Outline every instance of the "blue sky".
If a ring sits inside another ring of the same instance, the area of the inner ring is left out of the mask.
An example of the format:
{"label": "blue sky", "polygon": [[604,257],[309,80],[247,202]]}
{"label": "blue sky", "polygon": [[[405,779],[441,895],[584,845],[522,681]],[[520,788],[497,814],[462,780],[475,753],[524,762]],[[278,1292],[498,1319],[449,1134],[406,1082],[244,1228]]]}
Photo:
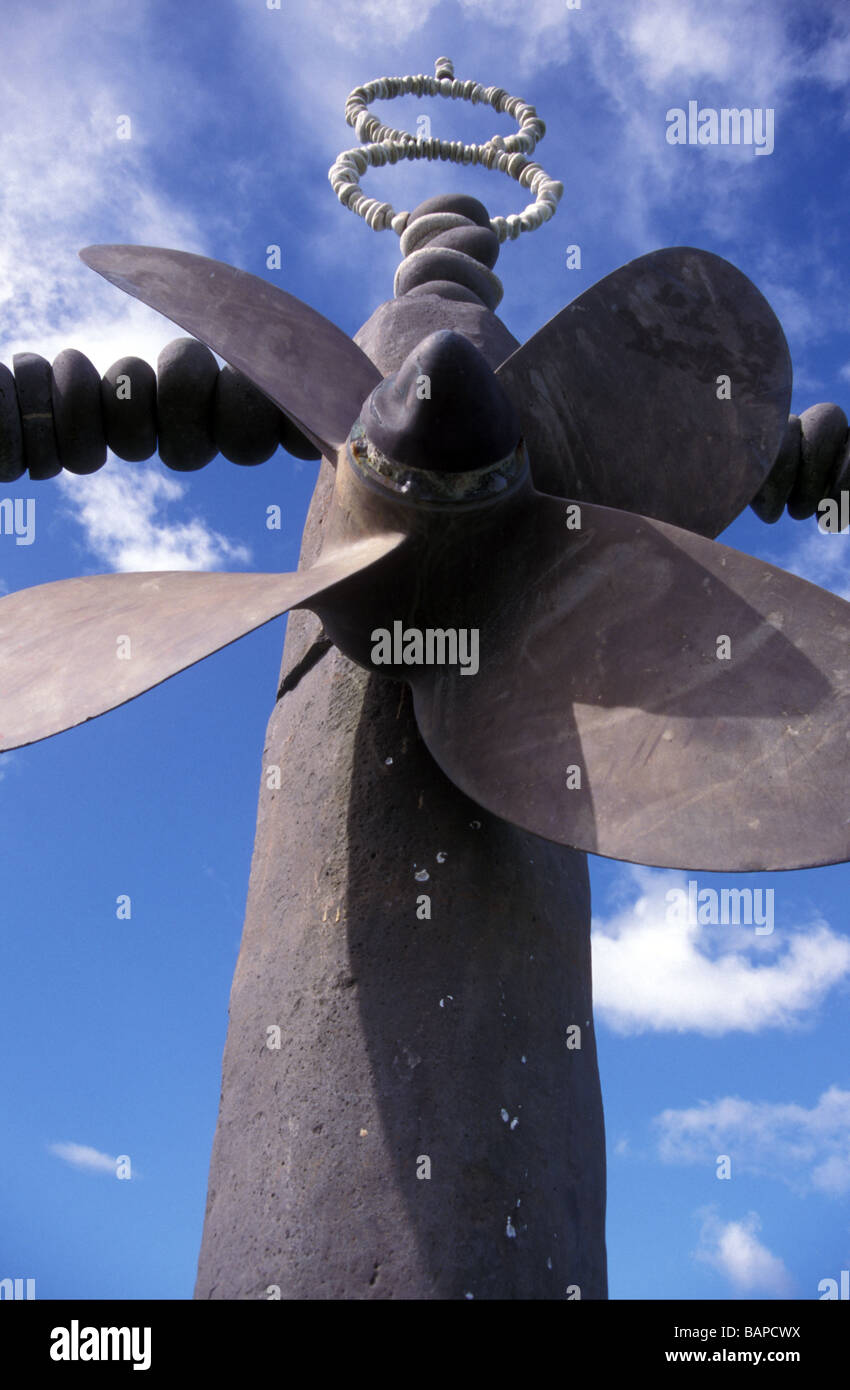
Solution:
{"label": "blue sky", "polygon": [[[664,245],[698,245],[733,260],[766,294],[784,325],[795,367],[794,410],[825,399],[850,404],[850,17],[842,4],[671,0],[518,3],[325,0],[271,11],[264,0],[180,5],[82,2],[23,10],[5,31],[0,66],[3,177],[0,181],[0,357],[78,347],[102,370],[129,352],[151,360],[180,331],[107,285],[76,259],[91,242],[141,242],[198,251],[271,278],[353,333],[390,290],[400,250],[393,232],[374,233],[335,201],[326,174],[337,153],[356,142],[342,115],[349,90],[374,76],[432,71],[436,56],[448,53],[458,76],[500,85],[536,105],[549,127],[537,157],[566,190],[555,221],[501,250],[502,318],[521,341],[584,289],[625,261]],[[284,629],[281,619],[135,702],[69,734],[0,758],[3,906],[0,939],[0,1041],[6,1061],[0,1093],[0,1277],[35,1277],[38,1297],[191,1297],[200,1237],[232,975],[247,887],[265,725],[273,703]],[[818,1282],[850,1267],[850,865],[766,876],[698,875],[699,886],[773,889],[774,932],[743,926],[674,927],[665,918],[666,893],[693,878],[593,859],[595,1005],[608,1138],[610,1291],[613,1298],[818,1297]],[[237,469],[220,457],[197,475],[113,460],[94,477],[7,486],[3,495],[37,499],[34,544],[0,534],[1,591],[115,568],[293,569],[317,467],[279,453],[261,468]],[[763,526],[748,510],[722,539],[850,598],[849,536],[820,534],[814,521]],[[502,175],[421,164],[369,172],[363,186],[401,208],[448,188],[476,193],[495,215],[521,209],[523,193]],[[689,102],[775,109],[775,149],[669,146],[665,112]],[[375,108],[402,127],[430,114],[434,135],[480,141],[513,125],[490,111],[409,98]],[[116,1156],[130,1155],[133,1179],[115,1180]],[[282,506],[282,531],[265,529],[268,505]],[[582,246],[582,269],[566,269],[565,247]],[[268,245],[281,246],[281,271],[266,271]],[[732,1157],[732,1179],[717,1179],[718,1154]],[[120,894],[132,897],[131,920],[116,918]],[[131,116],[131,140],[115,136],[122,115]]]}

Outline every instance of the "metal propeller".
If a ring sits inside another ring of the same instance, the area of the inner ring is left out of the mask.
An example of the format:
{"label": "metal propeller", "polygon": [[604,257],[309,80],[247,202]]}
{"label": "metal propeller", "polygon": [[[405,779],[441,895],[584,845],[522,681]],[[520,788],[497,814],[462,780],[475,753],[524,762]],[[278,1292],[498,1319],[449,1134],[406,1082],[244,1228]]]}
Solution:
{"label": "metal propeller", "polygon": [[500,571],[482,573],[473,591],[460,560],[452,625],[479,628],[479,673],[464,679],[457,669],[422,666],[410,674],[418,725],[435,760],[460,788],[487,809],[547,838],[621,860],[696,870],[769,870],[840,862],[850,857],[850,790],[846,776],[850,722],[850,604],[786,572],[690,532],[616,510],[581,504],[581,531],[566,531],[564,502],[530,491],[496,524]]}
{"label": "metal propeller", "polygon": [[[458,786],[487,809],[548,839],[611,857],[668,867],[739,870],[788,868],[842,861],[850,856],[850,791],[846,776],[850,713],[850,605],[799,578],[692,532],[620,510],[546,497],[533,488],[509,403],[498,412],[498,379],[466,340],[444,331],[429,337],[371,398],[407,399],[406,416],[375,443],[374,407],[368,405],[340,463],[326,530],[334,547],[388,525],[410,536],[410,546],[341,592],[311,602],[337,646],[359,663],[410,682],[420,731],[437,762]],[[502,422],[475,457],[470,439],[465,473],[391,465],[422,432],[428,411],[463,373],[471,400],[487,399],[489,418]],[[425,361],[430,369],[432,400],[416,402],[403,388]],[[463,640],[468,654],[475,634],[475,660],[464,667]],[[375,634],[388,634],[383,655]]]}
{"label": "metal propeller", "polygon": [[366,396],[380,380],[382,375],[360,348],[332,323],[300,300],[262,279],[221,262],[177,250],[129,245],[90,246],[79,253],[82,260],[114,285],[173,320],[251,379],[328,458],[334,460]]}
{"label": "metal propeller", "polygon": [[[719,257],[685,249],[658,252],[631,263],[580,297],[494,371],[465,336],[443,329],[424,338],[387,380],[340,331],[298,301],[255,278],[203,258],[149,248],[106,247],[83,252],[87,264],[201,337],[269,395],[338,465],[320,563],[299,575],[115,575],[52,584],[0,600],[0,646],[7,671],[0,721],[7,748],[59,731],[123,702],[292,606],[313,608],[340,649],[365,667],[410,682],[422,736],[446,774],[482,806],[542,836],[595,853],[664,866],[732,870],[802,867],[850,857],[850,794],[844,773],[850,696],[850,606],[808,583],[710,540],[749,501],[769,471],[787,420],[791,370],[784,338],[770,308],[746,278]],[[449,636],[476,633],[476,670],[447,656]],[[378,660],[374,636],[411,637],[412,664],[400,645]],[[115,661],[115,639],[135,632],[139,661]],[[439,632],[443,659],[430,664],[421,643]],[[537,491],[541,476],[569,494],[569,503]]]}
{"label": "metal propeller", "polygon": [[771,470],[785,432],[791,396],[791,363],[785,336],[771,307],[749,279],[728,261],[699,249],[676,247],[650,252],[608,275],[558,313],[498,368],[499,378],[521,414],[535,484],[544,492],[645,514],[714,538],[750,503]]}
{"label": "metal propeller", "polygon": [[0,694],[0,750],[14,749],[76,726],[130,700],[283,613],[335,588],[363,569],[375,565],[402,543],[403,537],[388,532],[347,548],[343,555],[327,556],[309,570],[286,574],[185,572],[114,573],[57,581],[12,593],[0,600],[0,648],[3,676]]}

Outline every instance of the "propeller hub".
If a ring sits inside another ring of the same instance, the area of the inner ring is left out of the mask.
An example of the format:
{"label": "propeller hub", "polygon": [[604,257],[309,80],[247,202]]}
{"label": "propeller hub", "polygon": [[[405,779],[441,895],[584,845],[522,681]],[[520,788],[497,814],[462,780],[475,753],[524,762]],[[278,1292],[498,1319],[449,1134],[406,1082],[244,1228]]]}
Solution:
{"label": "propeller hub", "polygon": [[419,341],[396,372],[373,389],[362,410],[360,420],[367,443],[396,467],[443,474],[476,472],[512,455],[520,441],[521,427],[518,415],[491,367],[470,339],[452,330],[440,330]]}

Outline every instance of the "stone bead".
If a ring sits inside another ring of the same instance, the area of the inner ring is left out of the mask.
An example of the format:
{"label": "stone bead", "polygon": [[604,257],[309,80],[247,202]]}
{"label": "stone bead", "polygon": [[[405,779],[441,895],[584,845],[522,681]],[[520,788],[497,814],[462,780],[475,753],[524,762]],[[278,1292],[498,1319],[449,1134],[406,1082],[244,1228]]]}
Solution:
{"label": "stone bead", "polygon": [[127,461],[138,462],[149,458],[157,449],[157,386],[155,370],[145,361],[135,356],[126,356],[112,364],[100,382],[101,407],[107,446],[120,458]]}
{"label": "stone bead", "polygon": [[23,434],[14,375],[4,364],[0,364],[0,483],[8,483],[16,481],[25,472],[26,466],[24,451]]}
{"label": "stone bead", "polygon": [[499,256],[499,244],[498,239],[489,227],[485,228],[478,226],[457,226],[434,235],[428,242],[428,246],[433,248],[444,246],[465,253],[491,270]]}
{"label": "stone bead", "polygon": [[279,443],[280,411],[248,378],[227,363],[218,374],[213,405],[212,431],[217,450],[232,463],[247,466],[263,463],[276,451]]}
{"label": "stone bead", "polygon": [[848,422],[845,413],[839,406],[829,403],[819,403],[806,410],[800,417],[802,434],[801,465],[787,504],[789,515],[796,520],[806,519],[815,513],[818,502],[825,496],[837,470],[848,434]]}
{"label": "stone bead", "polygon": [[321,458],[321,453],[311,442],[283,412],[279,412],[279,442],[286,451],[297,458],[307,460],[316,460]]}
{"label": "stone bead", "polygon": [[446,212],[453,212],[461,214],[477,225],[488,228],[490,224],[489,214],[483,204],[475,198],[465,194],[443,194],[433,196],[425,200],[410,212],[410,222],[429,213]]}
{"label": "stone bead", "polygon": [[460,227],[474,228],[475,224],[458,213],[448,212],[426,214],[410,222],[400,240],[401,255],[406,256],[430,243],[439,234]]}
{"label": "stone bead", "polygon": [[54,424],[60,460],[64,468],[75,474],[89,474],[101,468],[106,462],[107,448],[103,424],[99,373],[85,355],[74,349],[65,349],[58,354],[52,365],[52,400]]}
{"label": "stone bead", "polygon": [[62,471],[62,465],[59,457],[52,412],[51,371],[50,363],[37,354],[27,352],[14,355],[13,364],[22,427],[25,459],[30,478],[40,481],[54,477]]}
{"label": "stone bead", "polygon": [[840,456],[833,482],[827,490],[825,496],[831,500],[839,502],[843,491],[850,492],[850,438],[849,436],[843,451]]}
{"label": "stone bead", "polygon": [[414,253],[403,261],[397,269],[394,285],[394,296],[400,297],[413,287],[434,280],[453,280],[472,290],[491,310],[495,310],[502,297],[503,289],[497,277],[478,262],[460,252],[444,247],[433,250],[428,248]]}
{"label": "stone bead", "polygon": [[440,280],[430,281],[414,286],[405,293],[405,298],[409,298],[427,295],[435,295],[445,300],[451,300],[456,302],[471,303],[486,308],[483,300],[471,290],[455,281]]}
{"label": "stone bead", "polygon": [[177,471],[193,471],[207,465],[217,452],[212,433],[212,412],[218,374],[217,362],[211,351],[196,339],[187,337],[174,340],[163,349],[158,358],[157,425],[160,458],[165,465]]}
{"label": "stone bead", "polygon": [[799,472],[801,464],[801,426],[799,416],[791,414],[776,459],[770,472],[750,505],[758,517],[765,523],[772,524],[780,519]]}

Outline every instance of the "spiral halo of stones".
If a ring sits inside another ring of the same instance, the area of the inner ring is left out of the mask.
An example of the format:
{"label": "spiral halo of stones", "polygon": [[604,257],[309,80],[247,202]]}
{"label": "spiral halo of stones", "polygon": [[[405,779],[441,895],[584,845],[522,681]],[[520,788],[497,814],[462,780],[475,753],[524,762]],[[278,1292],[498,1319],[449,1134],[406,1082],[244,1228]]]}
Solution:
{"label": "spiral halo of stones", "polygon": [[[476,82],[455,79],[451,60],[438,57],[434,77],[424,75],[378,78],[353,90],[346,103],[346,119],[360,138],[362,145],[339,154],[327,177],[341,203],[362,217],[376,231],[390,227],[401,237],[412,215],[407,211],[396,213],[391,204],[364,195],[358,180],[370,168],[405,159],[440,160],[465,164],[480,164],[507,174],[535,194],[535,200],[520,213],[490,218],[489,226],[500,242],[518,237],[521,232],[534,230],[553,216],[563,192],[563,184],[550,178],[542,167],[528,158],[545,132],[545,125],[534,107],[498,87],[484,87]],[[411,93],[485,103],[500,113],[507,113],[518,122],[518,132],[505,138],[495,134],[482,145],[420,137],[385,125],[369,111],[369,103]]]}

